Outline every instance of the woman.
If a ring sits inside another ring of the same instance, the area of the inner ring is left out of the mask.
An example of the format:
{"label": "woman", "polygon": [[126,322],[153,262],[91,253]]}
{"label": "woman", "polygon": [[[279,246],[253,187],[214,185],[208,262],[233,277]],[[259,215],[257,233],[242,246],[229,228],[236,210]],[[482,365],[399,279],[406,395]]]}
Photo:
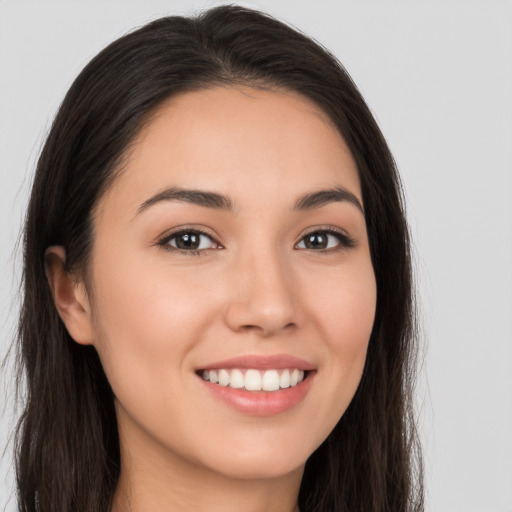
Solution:
{"label": "woman", "polygon": [[24,299],[18,336],[29,395],[17,438],[17,470],[20,511],[216,510],[279,511],[397,511],[422,509],[421,475],[411,406],[414,328],[409,247],[399,182],[390,152],[371,114],[346,72],[331,55],[305,36],[259,12],[228,6],[213,9],[194,19],[171,17],[157,20],[111,44],[86,66],[65,97],[39,159],[25,229]]}

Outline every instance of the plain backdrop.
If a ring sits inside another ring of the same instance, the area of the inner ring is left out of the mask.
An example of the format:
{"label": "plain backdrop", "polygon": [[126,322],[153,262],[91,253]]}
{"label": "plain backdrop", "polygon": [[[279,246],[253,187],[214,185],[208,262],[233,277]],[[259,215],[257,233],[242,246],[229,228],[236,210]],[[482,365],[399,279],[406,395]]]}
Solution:
{"label": "plain backdrop", "polygon": [[[352,75],[374,113],[393,151],[403,178],[408,204],[408,214],[414,240],[425,354],[417,395],[426,468],[427,510],[435,512],[512,512],[512,43],[512,2],[503,1],[336,1],[262,0],[241,5],[260,8],[305,31],[333,51]],[[58,105],[75,76],[93,55],[118,36],[160,15],[182,13],[191,14],[217,2],[191,1],[46,1],[0,0],[0,358],[5,355],[15,329],[20,258],[14,247],[25,210],[29,185],[40,146]],[[9,365],[2,370],[0,397],[0,449],[9,441],[15,419],[12,408],[13,382]],[[12,459],[9,445],[0,465],[0,511],[14,512]]]}

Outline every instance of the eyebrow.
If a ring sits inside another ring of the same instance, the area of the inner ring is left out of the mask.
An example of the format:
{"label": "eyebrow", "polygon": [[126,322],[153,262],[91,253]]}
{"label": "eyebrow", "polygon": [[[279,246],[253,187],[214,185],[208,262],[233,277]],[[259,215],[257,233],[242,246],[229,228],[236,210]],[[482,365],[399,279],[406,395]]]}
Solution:
{"label": "eyebrow", "polygon": [[296,210],[308,210],[321,207],[333,202],[347,202],[353,204],[360,212],[364,214],[364,210],[362,205],[358,198],[353,193],[342,187],[336,187],[332,189],[322,190],[315,192],[302,195],[296,202],[294,208]]}
{"label": "eyebrow", "polygon": [[[160,202],[186,202],[213,209],[228,211],[232,212],[234,208],[233,202],[228,196],[214,192],[191,189],[186,189],[175,187],[171,187],[156,194],[141,204],[137,212],[138,215],[150,207]],[[364,214],[364,210],[360,201],[353,193],[342,187],[336,187],[334,188],[305,194],[299,197],[293,208],[295,210],[309,210],[321,207],[334,202],[347,202],[353,204],[360,212]]]}
{"label": "eyebrow", "polygon": [[224,195],[218,193],[191,189],[185,189],[173,187],[156,194],[144,202],[137,211],[137,215],[151,206],[162,201],[169,202],[175,201],[186,202],[209,208],[229,211],[233,211],[233,204],[230,198]]}

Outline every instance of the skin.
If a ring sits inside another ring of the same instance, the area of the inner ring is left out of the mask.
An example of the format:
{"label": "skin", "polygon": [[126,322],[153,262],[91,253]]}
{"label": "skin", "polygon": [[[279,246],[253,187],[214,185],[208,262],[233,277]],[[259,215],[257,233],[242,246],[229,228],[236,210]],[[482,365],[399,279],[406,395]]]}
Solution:
{"label": "skin", "polygon": [[[47,251],[47,272],[59,312],[75,342],[95,345],[115,394],[121,444],[122,470],[112,510],[155,511],[290,512],[295,509],[305,462],[338,422],[353,397],[361,377],[375,312],[376,288],[363,212],[351,201],[334,201],[298,212],[293,206],[302,195],[341,186],[363,202],[356,165],[343,139],[324,113],[307,99],[286,91],[220,87],[181,94],[168,100],[141,131],[127,156],[123,171],[100,200],[94,214],[94,240],[88,285],[64,272],[65,250],[54,246]],[[310,390],[300,404],[280,414],[261,417],[242,414],[208,394],[194,370],[221,359],[247,354],[272,354],[289,353],[313,363],[317,369]],[[206,190],[229,196],[233,211],[209,208],[184,201],[159,201],[138,212],[146,201],[169,186]],[[177,226],[205,230],[213,237],[201,239],[204,248],[193,254],[165,249],[162,241]],[[326,249],[304,247],[304,235],[324,229],[339,229],[353,240],[353,247],[347,247],[333,234]]]}

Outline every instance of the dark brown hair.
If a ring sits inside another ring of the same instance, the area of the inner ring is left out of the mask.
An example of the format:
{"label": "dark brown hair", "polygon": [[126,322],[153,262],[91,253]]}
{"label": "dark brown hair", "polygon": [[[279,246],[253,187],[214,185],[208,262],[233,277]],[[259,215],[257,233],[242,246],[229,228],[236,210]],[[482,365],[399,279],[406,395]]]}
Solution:
{"label": "dark brown hair", "polygon": [[71,339],[57,313],[45,275],[44,252],[52,244],[66,247],[68,270],[84,275],[92,242],[92,212],[100,197],[114,180],[129,145],[148,118],[162,102],[176,93],[220,85],[240,84],[298,92],[326,111],[347,143],[358,166],[373,265],[377,283],[377,309],[363,376],[352,403],[330,435],[307,461],[299,497],[301,512],[396,512],[423,510],[421,461],[412,409],[412,397],[416,344],[409,241],[400,184],[392,156],[375,121],[358,90],[340,63],[315,41],[267,15],[241,7],[225,6],[214,8],[194,18],[166,17],[152,22],[110,44],[88,64],[73,83],[56,116],[38,161],[24,232],[24,296],[19,324],[20,373],[26,380],[26,405],[17,431],[16,458],[19,509],[23,512],[109,512],[120,469],[120,454],[113,395],[94,348],[77,344]]}

